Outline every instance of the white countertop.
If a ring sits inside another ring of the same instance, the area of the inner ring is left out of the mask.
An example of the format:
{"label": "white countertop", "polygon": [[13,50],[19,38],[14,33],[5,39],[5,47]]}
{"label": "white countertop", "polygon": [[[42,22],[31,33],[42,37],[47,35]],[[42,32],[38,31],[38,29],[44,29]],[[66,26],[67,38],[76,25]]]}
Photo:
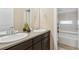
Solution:
{"label": "white countertop", "polygon": [[50,31],[48,30],[47,30],[43,32],[30,32],[27,37],[24,37],[24,39],[13,42],[7,43],[0,43],[0,50],[4,50],[8,48],[18,44],[25,41],[35,37],[44,33]]}

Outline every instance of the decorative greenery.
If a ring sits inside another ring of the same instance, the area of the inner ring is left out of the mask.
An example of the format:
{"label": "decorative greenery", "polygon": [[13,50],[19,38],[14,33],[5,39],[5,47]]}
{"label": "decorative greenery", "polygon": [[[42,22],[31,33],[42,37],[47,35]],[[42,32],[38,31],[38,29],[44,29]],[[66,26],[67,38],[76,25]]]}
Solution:
{"label": "decorative greenery", "polygon": [[30,32],[31,31],[29,25],[28,26],[27,21],[24,25],[23,30],[25,32]]}

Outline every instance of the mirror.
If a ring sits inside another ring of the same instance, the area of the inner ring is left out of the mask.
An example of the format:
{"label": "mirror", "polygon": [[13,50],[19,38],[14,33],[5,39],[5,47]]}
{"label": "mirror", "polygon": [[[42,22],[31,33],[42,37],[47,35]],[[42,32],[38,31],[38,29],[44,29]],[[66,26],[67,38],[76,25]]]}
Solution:
{"label": "mirror", "polygon": [[26,22],[30,25],[28,26],[31,26],[31,12],[30,8],[26,8],[24,12],[24,14],[25,24]]}
{"label": "mirror", "polygon": [[24,13],[25,15],[25,17],[23,17],[27,20],[26,21],[34,31],[34,29],[39,29],[40,27],[40,8],[26,8]]}

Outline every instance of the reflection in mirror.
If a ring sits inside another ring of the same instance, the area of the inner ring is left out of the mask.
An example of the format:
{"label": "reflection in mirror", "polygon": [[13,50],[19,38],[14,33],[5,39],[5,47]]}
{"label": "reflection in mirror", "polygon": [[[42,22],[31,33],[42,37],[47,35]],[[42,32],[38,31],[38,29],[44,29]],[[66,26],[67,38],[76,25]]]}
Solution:
{"label": "reflection in mirror", "polygon": [[5,30],[6,30],[10,27],[13,27],[13,9],[11,8],[0,8],[0,31]]}
{"label": "reflection in mirror", "polygon": [[31,18],[30,13],[30,8],[26,8],[24,12],[24,14],[25,24],[26,22],[30,25],[29,26],[31,25],[31,20],[30,22]]}
{"label": "reflection in mirror", "polygon": [[12,31],[14,26],[13,17],[14,13],[13,12],[13,8],[0,8],[0,35],[6,34]]}
{"label": "reflection in mirror", "polygon": [[24,21],[23,31],[26,32],[24,31],[29,32],[31,31],[30,27],[31,29],[31,20],[30,22],[31,18],[30,13],[30,8],[26,9],[25,8],[24,15],[25,23]]}
{"label": "reflection in mirror", "polygon": [[30,26],[32,30],[39,29],[40,29],[40,17],[41,19],[40,14],[40,8],[26,8],[24,14],[25,15],[24,18],[26,21],[24,22],[27,22]]}

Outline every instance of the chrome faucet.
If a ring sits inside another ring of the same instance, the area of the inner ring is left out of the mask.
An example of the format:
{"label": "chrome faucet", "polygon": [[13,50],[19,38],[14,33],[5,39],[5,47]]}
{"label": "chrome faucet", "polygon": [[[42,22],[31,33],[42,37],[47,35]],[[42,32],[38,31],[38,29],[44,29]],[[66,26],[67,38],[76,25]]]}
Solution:
{"label": "chrome faucet", "polygon": [[8,31],[7,29],[7,34],[9,35],[14,34],[14,27],[9,27]]}

